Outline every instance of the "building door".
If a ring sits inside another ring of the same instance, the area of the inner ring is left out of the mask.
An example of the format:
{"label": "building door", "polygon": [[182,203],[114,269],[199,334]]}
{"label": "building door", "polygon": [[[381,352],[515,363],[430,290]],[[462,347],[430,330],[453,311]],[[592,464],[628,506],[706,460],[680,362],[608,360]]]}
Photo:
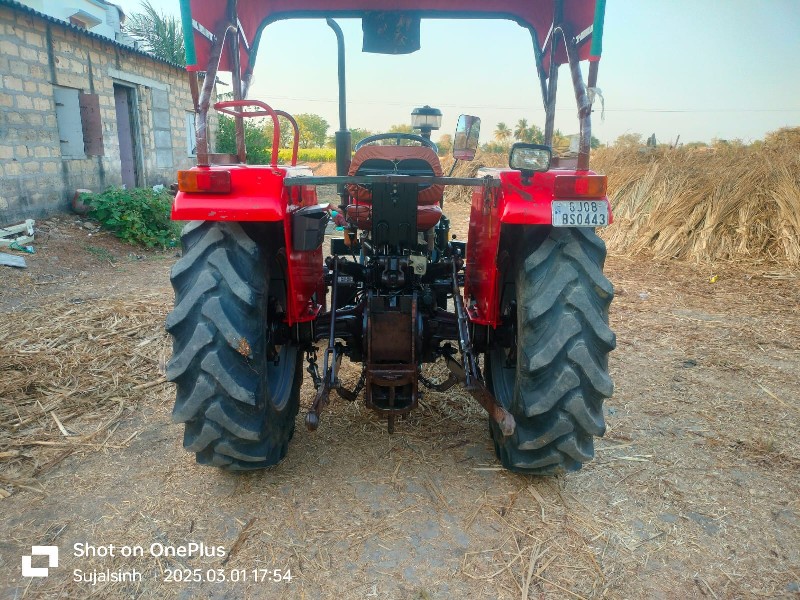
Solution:
{"label": "building door", "polygon": [[122,183],[129,189],[136,187],[137,177],[134,129],[132,110],[134,105],[133,90],[125,86],[114,84],[114,92],[118,135],[120,154]]}

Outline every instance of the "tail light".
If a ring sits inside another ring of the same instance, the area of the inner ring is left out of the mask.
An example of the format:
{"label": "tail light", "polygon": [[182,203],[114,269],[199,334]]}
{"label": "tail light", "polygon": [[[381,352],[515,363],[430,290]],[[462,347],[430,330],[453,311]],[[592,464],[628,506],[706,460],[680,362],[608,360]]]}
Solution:
{"label": "tail light", "polygon": [[209,193],[229,193],[231,189],[230,171],[188,170],[186,171],[178,171],[178,187],[180,192]]}
{"label": "tail light", "polygon": [[554,198],[605,198],[607,190],[607,177],[603,175],[560,175],[555,177],[554,186]]}

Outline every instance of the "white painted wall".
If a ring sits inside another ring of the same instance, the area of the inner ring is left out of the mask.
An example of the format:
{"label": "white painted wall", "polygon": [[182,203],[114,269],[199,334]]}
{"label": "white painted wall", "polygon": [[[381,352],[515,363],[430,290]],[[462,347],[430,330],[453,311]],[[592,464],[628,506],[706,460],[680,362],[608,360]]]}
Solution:
{"label": "white painted wall", "polygon": [[102,0],[18,0],[23,4],[44,14],[69,22],[69,18],[78,11],[82,11],[96,18],[100,23],[87,29],[93,33],[107,37],[113,40],[117,40],[117,34],[121,31],[120,12],[114,5]]}

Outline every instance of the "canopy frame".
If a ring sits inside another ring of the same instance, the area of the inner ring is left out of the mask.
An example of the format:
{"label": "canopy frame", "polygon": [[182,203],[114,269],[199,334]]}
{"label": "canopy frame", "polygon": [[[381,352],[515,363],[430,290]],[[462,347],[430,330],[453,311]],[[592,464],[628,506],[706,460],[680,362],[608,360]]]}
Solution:
{"label": "canopy frame", "polygon": [[[181,0],[189,78],[196,114],[197,159],[200,166],[209,164],[208,133],[208,110],[222,60],[232,73],[233,95],[235,101],[247,96],[261,32],[269,23],[288,18],[324,18],[337,36],[339,75],[339,101],[340,131],[336,131],[337,145],[337,174],[349,161],[339,157],[339,145],[344,152],[349,148],[349,140],[345,140],[346,110],[344,88],[344,47],[341,31],[331,17],[363,16],[364,10],[306,10],[278,11],[268,15],[259,25],[254,39],[248,43],[238,13],[239,0],[227,0],[223,16],[217,22],[212,35],[208,26],[194,20],[190,5],[193,0]],[[575,96],[580,127],[577,170],[588,170],[591,141],[591,120],[592,104],[580,66],[582,46],[591,40],[588,88],[596,87],[601,45],[605,0],[567,0],[570,4],[595,2],[592,24],[576,37],[568,20],[564,18],[565,0],[545,0],[541,6],[552,6],[552,21],[543,43],[535,25],[517,13],[466,11],[458,13],[443,11],[418,11],[425,18],[503,18],[512,20],[529,30],[534,50],[535,66],[539,79],[545,114],[545,144],[552,145],[558,84],[559,56],[565,56],[569,68]],[[199,31],[210,41],[207,64],[201,87],[194,42],[194,34]],[[235,119],[237,155],[239,162],[246,162],[243,118],[238,115]],[[247,62],[242,66],[243,44]],[[317,4],[310,0],[309,5]]]}

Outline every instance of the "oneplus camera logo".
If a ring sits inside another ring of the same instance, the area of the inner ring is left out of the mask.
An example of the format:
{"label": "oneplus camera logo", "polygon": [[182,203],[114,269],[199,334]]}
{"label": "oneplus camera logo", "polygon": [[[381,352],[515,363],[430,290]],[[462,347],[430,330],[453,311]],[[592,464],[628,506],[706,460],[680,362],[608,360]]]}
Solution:
{"label": "oneplus camera logo", "polygon": [[[58,567],[58,546],[32,546],[31,555],[23,555],[21,560],[22,564],[22,576],[27,577],[47,577],[49,574],[49,568],[53,568]],[[32,567],[32,556],[48,556],[48,567]]]}

